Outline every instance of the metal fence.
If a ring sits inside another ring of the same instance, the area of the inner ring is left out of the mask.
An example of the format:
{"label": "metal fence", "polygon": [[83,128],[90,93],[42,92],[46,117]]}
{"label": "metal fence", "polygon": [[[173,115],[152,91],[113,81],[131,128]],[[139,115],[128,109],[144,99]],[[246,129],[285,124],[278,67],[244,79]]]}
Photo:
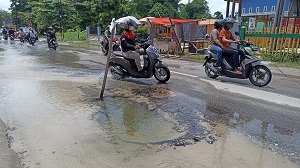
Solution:
{"label": "metal fence", "polygon": [[101,34],[101,27],[86,27],[86,37],[87,41],[89,41],[91,43],[95,43],[100,44],[101,40],[100,38]]}

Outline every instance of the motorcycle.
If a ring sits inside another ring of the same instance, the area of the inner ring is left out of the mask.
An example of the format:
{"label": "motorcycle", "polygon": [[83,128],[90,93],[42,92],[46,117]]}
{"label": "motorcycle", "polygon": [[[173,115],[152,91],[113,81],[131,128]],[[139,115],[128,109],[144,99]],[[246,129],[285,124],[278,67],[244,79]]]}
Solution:
{"label": "motorcycle", "polygon": [[34,46],[33,45],[35,44],[36,40],[35,38],[31,37],[29,37],[28,41],[30,45]]}
{"label": "motorcycle", "polygon": [[51,48],[55,50],[57,49],[58,45],[56,38],[53,38],[49,40],[48,43],[48,48],[51,49]]}
{"label": "motorcycle", "polygon": [[19,37],[20,42],[22,43],[26,42],[25,41],[24,37]]}
{"label": "motorcycle", "polygon": [[144,73],[139,72],[136,66],[135,61],[136,60],[127,58],[124,56],[122,51],[116,51],[112,53],[110,61],[110,67],[111,73],[115,79],[121,79],[126,77],[143,78],[151,78],[154,74],[154,76],[158,81],[162,83],[166,83],[170,78],[170,71],[167,64],[163,62],[161,57],[158,53],[157,49],[148,42],[144,43],[140,44],[140,46],[143,51],[142,55],[144,59],[144,66],[143,71]]}
{"label": "motorcycle", "polygon": [[[219,76],[225,76],[231,78],[236,78],[245,79],[249,78],[250,81],[253,85],[261,87],[266,86],[270,82],[272,78],[272,74],[269,68],[264,64],[263,64],[257,56],[253,55],[253,53],[258,54],[259,54],[259,49],[256,45],[255,47],[251,42],[244,41],[240,41],[240,46],[242,46],[246,55],[246,58],[241,62],[242,68],[242,74],[237,74],[233,72],[232,64],[234,63],[225,57],[223,57],[222,70],[220,71],[217,70],[215,65],[217,57],[215,53],[208,51],[208,55],[205,58],[205,63],[203,64],[205,71],[206,74],[211,78],[216,78]],[[239,35],[238,31],[234,34]]]}
{"label": "motorcycle", "polygon": [[14,35],[12,35],[14,34],[10,35],[10,40],[13,41],[14,39]]}
{"label": "motorcycle", "polygon": [[[102,52],[105,56],[107,56],[109,47],[109,41],[108,37],[105,36],[102,40],[101,42],[101,46]],[[115,51],[121,51],[121,50],[120,46],[121,47],[117,38],[115,38],[113,39],[112,50]]]}
{"label": "motorcycle", "polygon": [[8,40],[8,34],[3,34],[3,38],[4,40]]}

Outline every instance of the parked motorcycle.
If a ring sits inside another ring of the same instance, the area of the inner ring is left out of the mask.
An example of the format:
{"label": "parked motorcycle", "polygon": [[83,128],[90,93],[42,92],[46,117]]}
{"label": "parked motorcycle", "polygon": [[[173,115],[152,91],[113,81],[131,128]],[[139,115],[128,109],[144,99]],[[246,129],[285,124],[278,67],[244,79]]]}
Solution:
{"label": "parked motorcycle", "polygon": [[48,43],[48,48],[51,49],[51,48],[55,50],[57,49],[58,45],[56,38],[53,38],[49,40]]}
{"label": "parked motorcycle", "polygon": [[170,71],[167,64],[163,62],[161,57],[158,53],[157,49],[148,42],[147,42],[140,45],[143,51],[142,55],[144,59],[144,67],[143,71],[144,73],[139,72],[135,63],[135,61],[136,60],[127,58],[123,55],[122,51],[116,51],[112,53],[110,61],[110,67],[111,73],[115,78],[119,79],[127,77],[142,78],[151,78],[154,74],[154,76],[159,82],[163,83],[167,82],[170,78]]}
{"label": "parked motorcycle", "polygon": [[[241,64],[242,66],[242,74],[236,74],[233,70],[233,64],[231,60],[223,56],[222,71],[218,71],[215,65],[217,57],[215,53],[208,51],[208,55],[205,58],[205,62],[203,65],[205,69],[205,73],[211,78],[215,78],[219,76],[225,76],[231,78],[236,78],[245,79],[249,78],[250,81],[253,85],[261,87],[266,86],[270,82],[272,78],[272,74],[268,67],[260,61],[260,59],[256,56],[251,53],[254,53],[259,54],[259,47],[255,46],[250,42],[245,41],[241,41],[241,45],[244,49],[246,56],[245,60],[243,60]],[[237,31],[235,35],[238,35]]]}
{"label": "parked motorcycle", "polygon": [[[109,48],[109,38],[105,36],[102,40],[101,42],[101,46],[102,52],[105,56],[107,56]],[[112,50],[115,51],[121,51],[121,47],[117,38],[115,38],[113,39]]]}

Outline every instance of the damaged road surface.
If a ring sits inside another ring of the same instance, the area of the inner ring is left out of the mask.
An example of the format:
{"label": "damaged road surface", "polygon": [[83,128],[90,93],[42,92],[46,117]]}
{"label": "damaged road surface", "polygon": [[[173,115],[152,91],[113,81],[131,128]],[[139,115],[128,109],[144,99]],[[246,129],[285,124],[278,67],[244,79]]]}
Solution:
{"label": "damaged road surface", "polygon": [[[69,45],[61,45],[57,51],[48,50],[45,42],[37,42],[35,47],[16,42],[0,42],[0,118],[4,123],[0,122],[0,164],[10,168],[26,167],[35,168],[136,168],[143,167],[147,168],[188,167],[226,168],[255,167],[284,167],[295,168],[300,167],[300,109],[297,105],[281,104],[274,100],[251,96],[247,96],[247,91],[242,94],[234,92],[232,88],[250,87],[246,84],[232,81],[212,81],[204,76],[197,64],[189,65],[190,63],[182,61],[180,65],[175,60],[169,59],[164,60],[171,66],[172,74],[170,81],[166,84],[160,84],[154,79],[133,79],[115,80],[109,74],[103,102],[98,100],[106,59],[97,48],[74,47]],[[290,79],[282,76],[273,76],[276,83],[272,83],[264,90],[263,94],[274,93],[293,98],[295,102],[299,101],[300,90],[298,86],[292,83],[283,83]],[[259,88],[251,87],[252,95],[257,92]],[[281,86],[291,88],[286,91],[278,92],[282,90]],[[300,82],[298,78],[292,82]]]}

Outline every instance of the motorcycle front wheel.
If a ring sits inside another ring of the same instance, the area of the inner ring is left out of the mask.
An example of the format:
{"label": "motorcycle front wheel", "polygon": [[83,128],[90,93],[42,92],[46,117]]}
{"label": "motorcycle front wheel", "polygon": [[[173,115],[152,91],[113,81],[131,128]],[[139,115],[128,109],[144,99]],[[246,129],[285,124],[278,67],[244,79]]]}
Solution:
{"label": "motorcycle front wheel", "polygon": [[161,83],[166,83],[170,78],[170,70],[166,67],[158,67],[160,68],[155,68],[154,73],[154,77]]}
{"label": "motorcycle front wheel", "polygon": [[107,56],[108,52],[108,50],[105,50],[103,45],[102,47],[101,45],[102,52],[104,56]]}
{"label": "motorcycle front wheel", "polygon": [[249,74],[249,79],[252,84],[256,86],[262,87],[268,85],[272,78],[272,74],[268,67],[260,65],[258,65],[256,66],[251,68]]}

